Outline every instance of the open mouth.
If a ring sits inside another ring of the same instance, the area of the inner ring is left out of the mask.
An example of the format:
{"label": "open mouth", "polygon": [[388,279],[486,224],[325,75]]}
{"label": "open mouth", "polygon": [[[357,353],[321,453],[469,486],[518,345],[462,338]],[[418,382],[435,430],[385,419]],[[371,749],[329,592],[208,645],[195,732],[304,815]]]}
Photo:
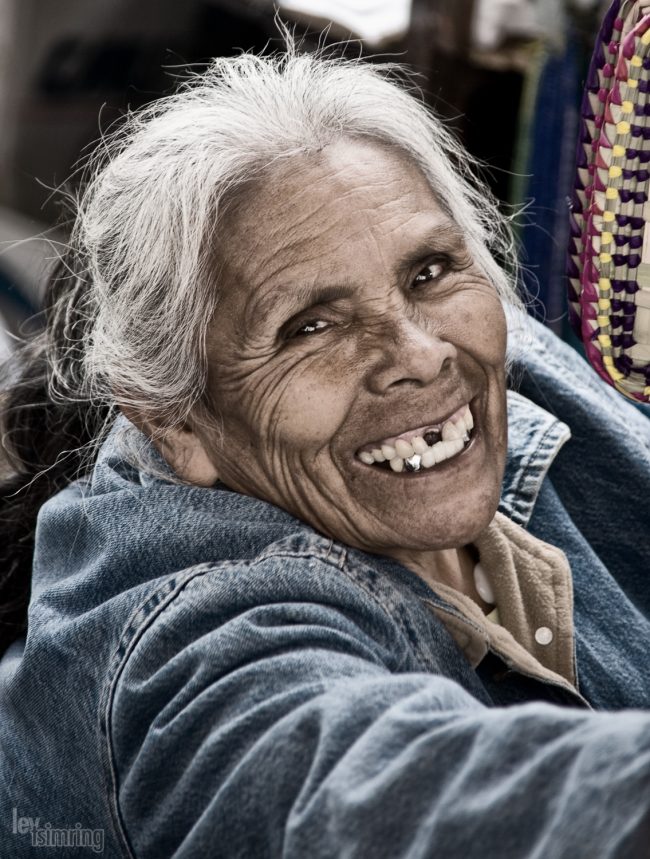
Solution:
{"label": "open mouth", "polygon": [[420,427],[403,432],[399,435],[365,445],[356,452],[357,458],[366,465],[399,473],[405,472],[412,473],[430,469],[460,454],[471,442],[474,425],[474,419],[468,403],[459,409],[445,421],[439,424]]}

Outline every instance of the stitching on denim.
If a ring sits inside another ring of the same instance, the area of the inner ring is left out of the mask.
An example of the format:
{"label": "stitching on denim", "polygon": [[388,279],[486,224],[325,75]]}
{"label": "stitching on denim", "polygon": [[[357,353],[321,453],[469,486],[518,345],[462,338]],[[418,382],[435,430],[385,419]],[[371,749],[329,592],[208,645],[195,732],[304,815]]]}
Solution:
{"label": "stitching on denim", "polygon": [[[396,604],[404,604],[401,592],[393,586],[384,578],[382,582],[382,589],[386,591],[387,601],[383,601],[380,595],[369,589],[363,580],[365,573],[363,565],[353,562],[348,556],[344,547],[335,545],[332,540],[327,553],[317,550],[318,542],[324,539],[317,536],[309,538],[309,542],[304,548],[291,550],[278,545],[256,558],[253,564],[257,564],[269,558],[288,558],[311,557],[339,570],[357,587],[361,589],[381,610],[390,623],[397,625],[409,647],[410,652],[425,669],[432,670],[436,668],[434,661],[420,644],[415,641],[399,615],[391,612],[388,603],[392,596]],[[340,557],[340,563],[336,566],[328,558],[331,548],[335,548]]]}
{"label": "stitching on denim", "polygon": [[[391,612],[388,605],[383,603],[377,594],[369,590],[361,577],[364,575],[363,565],[348,559],[346,564],[342,571],[359,587],[363,589],[383,611],[392,623],[397,624],[409,645],[411,651],[418,661],[426,670],[437,672],[439,668],[424,646],[416,639],[414,640],[410,630],[403,624],[402,619],[398,614]],[[388,597],[393,599],[396,605],[406,605],[402,592],[383,577],[382,584],[382,589],[386,591]],[[415,594],[415,598],[421,605],[424,598]]]}
{"label": "stitching on denim", "polygon": [[[517,515],[517,524],[526,525],[531,515],[544,479],[560,450],[570,437],[570,431],[568,427],[556,418],[544,431],[540,437],[537,445],[523,461],[518,473],[517,478],[508,494],[502,499],[503,503],[508,504],[513,513]],[[534,486],[529,490],[525,492],[523,484],[530,479]]]}
{"label": "stitching on denim", "polygon": [[100,757],[106,769],[106,780],[112,793],[108,797],[111,819],[120,847],[128,859],[136,859],[120,807],[117,766],[115,759],[112,731],[112,708],[118,683],[121,675],[127,666],[130,655],[146,630],[150,628],[154,621],[176,598],[191,580],[208,572],[231,568],[239,564],[229,561],[215,563],[209,562],[194,566],[180,574],[173,574],[171,578],[149,595],[131,614],[123,629],[108,667],[106,679],[102,687],[99,700],[99,727]]}
{"label": "stitching on denim", "polygon": [[[241,561],[224,561],[216,564],[210,562],[195,566],[181,574],[175,574],[134,609],[124,626],[117,645],[109,663],[106,680],[102,688],[99,705],[100,739],[100,756],[107,770],[107,781],[112,792],[108,797],[112,822],[118,836],[117,840],[128,859],[136,859],[121,811],[119,799],[119,781],[112,734],[112,707],[120,678],[127,666],[131,654],[144,634],[181,593],[191,581],[206,574],[234,568],[241,565]],[[326,553],[318,544],[323,538],[311,536],[305,549],[292,551],[277,549],[269,551],[246,563],[253,567],[271,558],[311,557],[342,573],[369,596],[390,622],[399,628],[411,653],[425,667],[430,664],[425,652],[413,647],[412,639],[398,617],[393,616],[379,598],[374,594],[352,572],[350,563],[345,564],[347,553],[343,547],[336,547],[333,541],[329,540]],[[341,557],[338,565],[328,560],[334,548]]]}

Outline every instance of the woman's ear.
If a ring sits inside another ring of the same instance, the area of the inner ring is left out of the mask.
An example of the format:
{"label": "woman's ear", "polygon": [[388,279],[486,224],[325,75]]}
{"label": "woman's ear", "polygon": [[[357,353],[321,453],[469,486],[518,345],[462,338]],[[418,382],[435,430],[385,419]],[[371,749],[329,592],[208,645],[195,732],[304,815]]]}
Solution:
{"label": "woman's ear", "polygon": [[157,448],[166,461],[183,480],[189,483],[201,486],[212,486],[218,480],[218,473],[207,452],[204,444],[200,437],[191,429],[184,428],[166,432],[164,436],[153,440]]}
{"label": "woman's ear", "polygon": [[150,423],[141,419],[132,413],[130,409],[119,407],[125,416],[144,433],[148,436],[166,461],[179,477],[191,484],[208,487],[213,485],[218,479],[218,473],[208,454],[205,443],[196,431],[187,424],[181,428],[177,429],[161,431]]}

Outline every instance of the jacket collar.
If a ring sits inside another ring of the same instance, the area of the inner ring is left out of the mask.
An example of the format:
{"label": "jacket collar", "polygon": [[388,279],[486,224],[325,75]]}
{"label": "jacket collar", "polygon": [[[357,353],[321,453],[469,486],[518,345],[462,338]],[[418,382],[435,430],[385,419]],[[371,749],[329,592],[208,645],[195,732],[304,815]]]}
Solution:
{"label": "jacket collar", "polygon": [[568,426],[553,415],[514,390],[507,392],[508,424],[508,451],[499,510],[519,525],[527,526],[543,481],[551,465],[561,448],[572,436]]}

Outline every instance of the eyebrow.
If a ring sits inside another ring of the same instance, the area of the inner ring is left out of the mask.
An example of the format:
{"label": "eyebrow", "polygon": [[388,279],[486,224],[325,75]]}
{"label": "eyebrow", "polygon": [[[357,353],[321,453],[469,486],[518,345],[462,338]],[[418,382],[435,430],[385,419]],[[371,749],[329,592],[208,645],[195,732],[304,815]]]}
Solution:
{"label": "eyebrow", "polygon": [[[336,283],[310,286],[299,284],[290,286],[285,284],[277,286],[257,301],[250,312],[266,320],[271,312],[274,318],[283,314],[290,309],[292,316],[302,313],[310,308],[319,306],[350,297],[356,291],[353,284],[340,281]],[[396,272],[402,275],[427,258],[438,253],[451,253],[461,251],[465,245],[463,233],[455,223],[449,223],[433,228],[422,237],[416,246],[403,255],[398,262]]]}

